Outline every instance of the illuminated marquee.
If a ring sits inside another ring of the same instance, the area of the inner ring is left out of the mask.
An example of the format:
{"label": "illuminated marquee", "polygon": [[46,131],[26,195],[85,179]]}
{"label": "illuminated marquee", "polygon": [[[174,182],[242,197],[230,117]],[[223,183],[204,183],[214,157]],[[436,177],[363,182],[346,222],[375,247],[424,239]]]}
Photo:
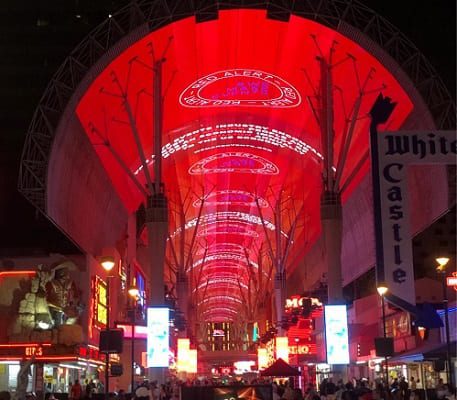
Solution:
{"label": "illuminated marquee", "polygon": [[181,94],[179,100],[181,105],[187,107],[217,107],[238,106],[261,107],[286,108],[297,107],[301,102],[301,98],[299,92],[293,86],[277,76],[272,74],[257,70],[243,69],[233,69],[231,70],[221,71],[210,74],[194,82],[185,89]]}
{"label": "illuminated marquee", "polygon": [[220,153],[209,156],[193,164],[189,169],[189,174],[194,175],[217,173],[244,173],[264,175],[275,175],[279,174],[279,168],[273,163],[260,156],[245,152],[228,152],[224,153]]}

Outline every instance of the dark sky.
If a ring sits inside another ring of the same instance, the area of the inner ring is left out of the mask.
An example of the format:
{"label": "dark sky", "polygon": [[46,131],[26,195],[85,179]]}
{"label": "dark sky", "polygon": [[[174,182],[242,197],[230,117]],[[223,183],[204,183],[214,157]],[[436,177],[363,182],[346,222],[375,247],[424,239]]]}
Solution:
{"label": "dark sky", "polygon": [[[0,6],[1,19],[0,36],[0,128],[0,257],[30,252],[30,248],[42,248],[48,251],[72,252],[74,248],[56,228],[35,210],[16,190],[20,156],[28,126],[44,89],[55,71],[75,46],[99,23],[110,14],[128,1],[89,0],[2,0]],[[409,37],[436,68],[455,98],[456,42],[456,17],[455,2],[447,0],[424,1],[364,0],[363,2],[397,26]],[[37,27],[37,20],[47,22],[47,26]]]}

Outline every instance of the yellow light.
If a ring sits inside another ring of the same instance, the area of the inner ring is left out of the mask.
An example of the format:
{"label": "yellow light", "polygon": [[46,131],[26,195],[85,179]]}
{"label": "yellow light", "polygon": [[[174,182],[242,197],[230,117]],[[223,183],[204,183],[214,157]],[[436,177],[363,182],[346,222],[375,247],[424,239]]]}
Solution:
{"label": "yellow light", "polygon": [[445,270],[446,266],[448,263],[450,259],[447,257],[439,257],[435,259],[438,264],[437,269],[438,271],[442,271]]}
{"label": "yellow light", "polygon": [[135,286],[131,286],[128,290],[129,295],[134,298],[138,298],[137,297],[139,293],[139,289]]}
{"label": "yellow light", "polygon": [[178,338],[177,345],[177,370],[180,372],[184,372],[188,370],[189,366],[189,362],[190,354],[189,356],[190,348],[190,340],[186,338]]}
{"label": "yellow light", "polygon": [[380,296],[384,296],[387,293],[388,289],[386,286],[382,285],[381,285],[377,287],[377,291]]}
{"label": "yellow light", "polygon": [[197,373],[197,369],[198,359],[197,350],[195,349],[190,349],[188,352],[188,359],[187,372],[190,373]]}
{"label": "yellow light", "polygon": [[289,363],[289,352],[288,337],[276,337],[276,359],[282,358],[285,362]]}
{"label": "yellow light", "polygon": [[100,258],[100,263],[105,270],[106,271],[108,272],[112,270],[115,264],[114,257],[110,256],[104,256]]}
{"label": "yellow light", "polygon": [[258,348],[258,369],[260,370],[264,369],[268,367],[268,360],[267,349],[265,348]]}

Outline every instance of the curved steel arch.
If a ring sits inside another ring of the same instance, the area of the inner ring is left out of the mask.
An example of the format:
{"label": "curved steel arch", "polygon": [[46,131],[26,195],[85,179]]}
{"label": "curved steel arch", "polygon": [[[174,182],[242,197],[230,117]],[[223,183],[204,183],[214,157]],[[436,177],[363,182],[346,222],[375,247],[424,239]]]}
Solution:
{"label": "curved steel arch", "polygon": [[22,152],[18,184],[19,191],[36,207],[45,214],[46,210],[46,191],[48,163],[56,130],[61,117],[71,97],[88,72],[112,47],[123,39],[137,40],[145,34],[178,20],[194,15],[198,22],[215,19],[219,10],[238,8],[266,9],[269,17],[274,19],[287,20],[291,14],[315,21],[347,35],[359,36],[361,40],[368,37],[384,50],[402,69],[406,73],[422,96],[435,121],[437,128],[454,128],[456,123],[455,114],[455,105],[449,92],[433,67],[410,40],[393,25],[366,6],[357,1],[337,0],[269,0],[233,0],[229,1],[217,0],[142,0],[133,2],[119,10],[93,30],[71,53],[57,71],[47,87],[33,116]]}

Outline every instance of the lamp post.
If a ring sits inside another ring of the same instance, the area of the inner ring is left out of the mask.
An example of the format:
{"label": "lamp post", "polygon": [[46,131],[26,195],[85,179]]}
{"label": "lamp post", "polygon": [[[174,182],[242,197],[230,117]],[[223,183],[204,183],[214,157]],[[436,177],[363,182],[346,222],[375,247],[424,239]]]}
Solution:
{"label": "lamp post", "polygon": [[443,302],[445,322],[446,349],[447,373],[447,379],[448,385],[451,391],[454,392],[453,375],[453,371],[451,371],[451,358],[450,335],[449,327],[448,306],[447,288],[446,281],[446,267],[449,261],[449,257],[439,257],[435,259],[438,264],[436,269],[439,275],[441,275],[442,280],[443,296]]}
{"label": "lamp post", "polygon": [[135,335],[136,313],[136,303],[139,292],[138,288],[134,284],[129,288],[128,292],[132,299],[133,304],[132,311],[133,311],[132,315],[132,319],[131,342],[131,393],[133,398],[134,388],[135,366],[134,368],[135,360],[134,356],[135,350]]}
{"label": "lamp post", "polygon": [[[388,288],[384,285],[379,285],[377,288],[378,293],[381,297],[382,314],[383,334],[383,338],[385,339],[387,338],[386,327],[385,304],[384,297],[388,290]],[[387,355],[383,358],[385,358],[385,379],[387,387],[389,385],[388,372],[388,362]]]}
{"label": "lamp post", "polygon": [[296,359],[297,367],[299,367],[299,359],[298,344],[300,339],[298,338],[300,337],[295,337],[294,339],[296,347]]}
{"label": "lamp post", "polygon": [[[110,280],[111,276],[109,274],[115,265],[114,258],[109,256],[101,257],[100,263],[105,271],[107,272],[107,282],[106,305],[107,309],[106,326],[106,331],[109,332],[110,328]],[[109,353],[108,350],[105,354],[105,400],[109,400]]]}

